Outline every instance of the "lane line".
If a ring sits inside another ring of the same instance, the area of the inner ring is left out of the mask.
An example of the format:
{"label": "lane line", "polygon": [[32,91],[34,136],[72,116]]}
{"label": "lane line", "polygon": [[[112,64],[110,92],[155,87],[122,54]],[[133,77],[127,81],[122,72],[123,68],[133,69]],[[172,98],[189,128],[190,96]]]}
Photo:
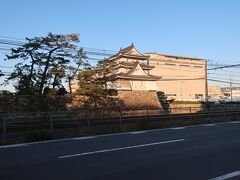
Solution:
{"label": "lane line", "polygon": [[0,149],[9,148],[18,147],[22,147],[31,146],[28,144],[15,144],[13,145],[4,145],[0,146]]}
{"label": "lane line", "polygon": [[215,126],[217,124],[206,124],[203,126]]}
{"label": "lane line", "polygon": [[174,130],[179,130],[187,128],[185,127],[178,127],[174,128],[170,128]]}
{"label": "lane line", "polygon": [[146,132],[148,131],[136,131],[132,132],[128,132],[128,134],[141,134]]}
{"label": "lane line", "polygon": [[234,172],[220,176],[214,178],[208,179],[211,180],[224,180],[232,178],[238,176],[240,176],[240,171],[236,171]]}
{"label": "lane line", "polygon": [[68,158],[79,156],[83,156],[88,155],[102,153],[116,151],[130,149],[144,147],[157,145],[171,143],[185,141],[185,139],[176,139],[178,140],[173,140],[158,142],[146,144],[142,144],[138,145],[130,146],[123,147],[111,149],[105,149],[96,151],[88,152],[81,153],[69,155],[60,156],[58,157],[59,159]]}
{"label": "lane line", "polygon": [[72,140],[83,140],[96,138],[93,136],[87,136],[85,137],[80,137],[72,138]]}
{"label": "lane line", "polygon": [[240,123],[240,121],[233,121],[231,122],[228,123],[235,124]]}

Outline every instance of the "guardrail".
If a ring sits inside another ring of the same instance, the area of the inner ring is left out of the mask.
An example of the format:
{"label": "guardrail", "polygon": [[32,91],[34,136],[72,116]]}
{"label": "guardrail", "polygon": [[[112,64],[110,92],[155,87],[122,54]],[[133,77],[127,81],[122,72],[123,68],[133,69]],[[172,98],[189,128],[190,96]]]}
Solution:
{"label": "guardrail", "polygon": [[217,121],[222,122],[231,119],[240,120],[240,111],[236,110],[218,111],[203,111],[199,108],[181,108],[181,110],[177,108],[165,113],[162,109],[152,109],[130,110],[120,110],[116,111],[104,110],[81,110],[57,112],[44,112],[22,113],[4,113],[0,114],[0,136],[1,134],[0,142],[6,143],[8,139],[19,138],[15,136],[24,134],[25,132],[42,130],[47,131],[51,134],[55,134],[56,131],[65,131],[73,129],[84,130],[89,132],[93,129],[102,128],[107,128],[111,129],[124,127],[127,131],[130,127],[141,128],[157,128],[175,126],[181,125],[181,123],[187,123],[184,125],[193,124],[199,124],[203,122],[209,123],[213,118]]}

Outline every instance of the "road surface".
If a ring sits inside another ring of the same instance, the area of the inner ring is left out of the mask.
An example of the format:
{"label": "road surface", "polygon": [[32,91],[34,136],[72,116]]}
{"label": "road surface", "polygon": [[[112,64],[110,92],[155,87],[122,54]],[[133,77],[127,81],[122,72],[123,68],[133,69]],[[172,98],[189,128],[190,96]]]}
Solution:
{"label": "road surface", "polygon": [[64,180],[107,179],[111,180],[124,179],[161,179],[165,180],[170,179],[196,180],[201,179],[240,179],[240,122],[236,122],[176,128],[113,134],[79,138],[75,138],[52,141],[4,146],[0,146],[0,180],[48,180]]}

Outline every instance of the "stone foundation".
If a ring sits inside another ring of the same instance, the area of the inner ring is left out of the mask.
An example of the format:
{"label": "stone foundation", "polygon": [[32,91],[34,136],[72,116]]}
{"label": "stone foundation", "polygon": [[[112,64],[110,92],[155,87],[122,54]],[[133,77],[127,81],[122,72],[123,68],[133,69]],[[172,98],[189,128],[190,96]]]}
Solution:
{"label": "stone foundation", "polygon": [[121,101],[122,101],[124,105],[130,108],[145,108],[143,107],[150,108],[161,108],[161,105],[158,99],[157,95],[155,91],[118,91],[118,93],[117,98]]}
{"label": "stone foundation", "polygon": [[0,96],[0,113],[7,112],[5,113],[24,112],[36,112],[43,111],[41,112],[50,111],[61,111],[66,110],[66,105],[67,103],[72,101],[72,97],[67,95],[63,96],[52,96],[48,97],[38,96],[16,96],[10,95],[12,96]]}

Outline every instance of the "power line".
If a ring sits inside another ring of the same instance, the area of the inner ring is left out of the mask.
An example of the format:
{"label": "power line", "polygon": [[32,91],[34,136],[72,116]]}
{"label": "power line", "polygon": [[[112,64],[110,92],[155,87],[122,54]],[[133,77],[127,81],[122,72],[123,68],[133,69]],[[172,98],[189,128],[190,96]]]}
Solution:
{"label": "power line", "polygon": [[[91,53],[95,55],[114,55],[112,54],[117,52],[117,51],[102,49],[96,48],[82,47],[78,47],[81,48],[89,50],[88,52],[89,54]],[[11,40],[1,39],[0,40],[0,44],[11,45],[16,46],[20,46],[25,45],[23,44],[28,42],[26,41],[22,42],[22,41]],[[10,39],[14,39],[16,38],[12,38]],[[4,37],[2,36],[0,36],[0,37]],[[96,52],[99,51],[101,52]]]}
{"label": "power line", "polygon": [[234,72],[224,73],[226,72],[222,73],[215,73],[209,72],[206,74],[210,75],[221,76],[225,76],[234,75],[239,76],[240,74],[240,72]]}
{"label": "power line", "polygon": [[209,78],[208,80],[211,81],[223,83],[225,83],[229,84],[230,83],[240,85],[240,83],[237,83],[236,81],[236,83],[232,81],[226,81],[213,79]]}
{"label": "power line", "polygon": [[16,67],[10,66],[0,66],[0,67],[5,68],[10,68],[11,69]]}
{"label": "power line", "polygon": [[0,46],[0,50],[6,51],[10,51],[12,49],[2,48]]}
{"label": "power line", "polygon": [[[211,79],[219,80],[228,81],[229,79],[220,78],[212,77],[208,77]],[[240,80],[234,79],[235,82],[240,82]],[[233,79],[230,80],[233,81]]]}
{"label": "power line", "polygon": [[214,70],[227,68],[236,67],[240,66],[240,64],[236,64],[234,65],[230,65],[222,66],[214,68],[206,69],[209,70]]}
{"label": "power line", "polygon": [[[118,52],[118,51],[109,50],[96,48],[84,47],[79,47],[87,50],[83,51],[87,54],[97,56],[111,56]],[[6,39],[0,39],[0,44],[2,44],[14,46],[21,46],[25,43],[27,43],[27,41],[26,40],[18,38],[11,37],[7,36],[0,36],[1,37]],[[207,66],[218,66],[214,68],[210,68],[207,70],[214,70],[221,69],[225,68],[236,67],[240,66],[240,64],[232,65],[223,65],[222,63],[220,67],[219,65],[221,64],[210,64]],[[5,50],[7,49],[3,49],[1,50]],[[210,60],[208,61],[212,61],[214,60]],[[17,39],[18,41],[16,41]],[[19,41],[20,39],[21,41]],[[9,39],[11,40],[8,40]],[[24,40],[24,43],[23,41]]]}
{"label": "power line", "polygon": [[[110,55],[114,55],[115,53],[119,52],[119,51],[103,49],[98,48],[84,47],[79,47],[86,49],[86,50],[89,54],[91,53],[95,55],[106,56]],[[0,39],[0,44],[1,42],[2,41],[6,43],[6,44],[19,46],[22,45],[27,42],[26,40],[22,38],[18,38],[7,36],[5,36],[1,35],[0,38],[4,38],[2,39]],[[213,70],[218,69],[230,67],[240,66],[240,64],[236,65],[230,65],[218,64],[214,64],[212,63],[208,65],[211,66],[217,66],[216,68],[212,68],[208,70]],[[217,61],[215,60],[207,60],[210,61]],[[101,52],[96,52],[99,51]],[[113,53],[108,53],[111,52]]]}
{"label": "power line", "polygon": [[4,36],[0,35],[1,38],[11,39],[18,40],[26,40],[21,38],[17,38],[6,36]]}
{"label": "power line", "polygon": [[[117,52],[119,51],[115,51],[103,49],[92,48],[86,47],[80,47],[82,48],[89,49],[84,51],[84,53],[86,53],[86,55],[99,56],[105,56],[103,57],[114,55],[113,52]],[[16,38],[5,36],[0,36],[1,37],[6,39],[0,39],[0,44],[8,45],[13,46],[21,46],[25,43],[23,42],[21,41],[24,40],[25,39]],[[225,65],[219,66],[219,64],[209,64],[209,66],[218,66],[214,68],[210,68],[207,70],[217,70],[225,68],[231,68],[240,66],[240,64],[232,65]],[[168,68],[165,67],[165,69],[169,69],[185,71],[194,72],[198,72],[198,71],[182,69]],[[103,59],[101,58],[93,58],[91,57],[87,59],[90,61],[98,61]],[[11,50],[11,48],[9,47],[1,47],[0,50],[7,51]],[[22,42],[18,41],[15,40],[22,40],[20,41]],[[113,53],[108,53],[111,52]],[[26,40],[25,42],[27,42]],[[9,39],[11,40],[8,40]]]}

